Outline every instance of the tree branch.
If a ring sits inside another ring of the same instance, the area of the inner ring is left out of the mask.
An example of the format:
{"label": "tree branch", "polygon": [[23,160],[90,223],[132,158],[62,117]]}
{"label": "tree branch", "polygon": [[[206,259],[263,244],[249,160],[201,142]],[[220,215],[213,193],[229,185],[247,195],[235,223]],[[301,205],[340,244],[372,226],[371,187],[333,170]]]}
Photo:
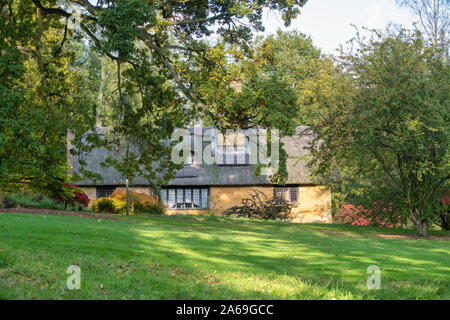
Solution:
{"label": "tree branch", "polygon": [[71,15],[71,14],[62,9],[58,8],[46,8],[41,4],[39,0],[32,0],[35,6],[41,10],[42,10],[44,14],[54,15],[58,15],[66,17],[70,17]]}

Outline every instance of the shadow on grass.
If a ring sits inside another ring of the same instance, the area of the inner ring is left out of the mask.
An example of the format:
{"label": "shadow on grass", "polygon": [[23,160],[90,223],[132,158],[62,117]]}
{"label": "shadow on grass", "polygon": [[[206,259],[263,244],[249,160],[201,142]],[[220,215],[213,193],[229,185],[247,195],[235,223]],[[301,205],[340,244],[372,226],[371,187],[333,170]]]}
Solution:
{"label": "shadow on grass", "polygon": [[[53,298],[94,299],[279,299],[411,298],[425,298],[448,297],[449,263],[449,248],[446,242],[432,241],[378,239],[349,229],[328,226],[280,224],[227,219],[180,218],[146,219],[141,218],[116,221],[102,221],[71,217],[49,217],[20,215],[4,217],[0,216],[0,260],[5,261],[0,270],[5,270],[4,278],[11,279],[12,283],[5,282],[9,289],[26,292],[23,297]],[[83,266],[84,290],[79,292],[64,292],[65,282],[59,279],[55,288],[54,271],[63,272],[69,263]],[[368,291],[366,285],[366,269],[371,264],[379,265],[382,271],[382,291]],[[351,232],[351,237],[334,235],[330,232],[343,232]],[[35,289],[40,283],[45,285],[44,289]],[[35,278],[41,279],[36,285]]]}
{"label": "shadow on grass", "polygon": [[[250,279],[254,276],[266,277],[267,282],[280,281],[280,276],[286,283],[286,290],[290,292],[289,282],[302,281],[294,284],[311,289],[318,288],[334,291],[341,287],[341,293],[359,297],[378,296],[375,292],[369,293],[365,285],[367,267],[374,264],[380,266],[385,282],[404,281],[406,290],[411,286],[411,281],[419,286],[428,284],[432,281],[448,283],[449,267],[448,250],[438,250],[433,242],[376,239],[357,235],[351,238],[343,237],[335,237],[317,230],[317,226],[305,226],[301,228],[287,224],[261,225],[238,221],[222,221],[213,225],[205,221],[191,221],[186,225],[175,223],[164,224],[166,239],[162,239],[150,229],[143,227],[136,230],[138,242],[142,248],[151,248],[152,256],[159,260],[194,269],[197,265],[210,270],[221,270],[219,274],[222,282],[233,278],[234,273]],[[262,294],[267,298],[274,298],[274,294]],[[322,297],[317,293],[316,298]]]}

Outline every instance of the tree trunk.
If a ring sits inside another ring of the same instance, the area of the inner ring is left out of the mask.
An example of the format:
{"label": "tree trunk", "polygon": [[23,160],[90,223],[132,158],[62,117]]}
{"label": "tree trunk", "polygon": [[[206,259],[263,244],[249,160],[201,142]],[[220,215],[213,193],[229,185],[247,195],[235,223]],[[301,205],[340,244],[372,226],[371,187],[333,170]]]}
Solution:
{"label": "tree trunk", "polygon": [[98,97],[97,99],[99,103],[99,107],[96,107],[95,113],[96,125],[98,127],[102,125],[100,117],[100,108],[104,107],[103,106],[103,92],[106,80],[105,70],[105,66],[104,68],[103,64],[101,60],[101,64],[100,83]]}
{"label": "tree trunk", "polygon": [[417,233],[417,234],[422,237],[426,237],[427,235],[427,230],[428,226],[427,221],[423,221],[416,223]]}
{"label": "tree trunk", "polygon": [[130,202],[129,185],[129,181],[127,177],[126,182],[126,215],[128,216],[130,212]]}

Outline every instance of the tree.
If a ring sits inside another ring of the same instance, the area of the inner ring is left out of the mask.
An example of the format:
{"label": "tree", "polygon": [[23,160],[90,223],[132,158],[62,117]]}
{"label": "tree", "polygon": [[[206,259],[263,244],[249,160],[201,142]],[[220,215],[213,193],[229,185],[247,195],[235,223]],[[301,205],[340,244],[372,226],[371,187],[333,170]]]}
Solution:
{"label": "tree", "polygon": [[375,31],[370,39],[356,39],[357,49],[341,56],[337,63],[337,72],[334,78],[339,79],[341,84],[333,81],[337,94],[330,99],[325,95],[317,95],[323,110],[322,117],[311,126],[318,135],[312,150],[314,157],[312,164],[316,173],[333,185],[345,178],[347,186],[356,187],[353,198],[362,202],[393,207],[394,211],[402,213],[415,224],[419,235],[425,236],[429,225],[435,220],[439,210],[442,191],[448,188],[449,168],[449,105],[450,79],[448,61],[434,48],[427,47],[419,33],[404,30],[396,31],[389,30],[385,33]]}
{"label": "tree", "polygon": [[436,46],[440,45],[448,48],[450,24],[449,16],[450,8],[450,0],[395,0],[401,6],[410,9],[415,16],[419,19],[419,24],[420,28],[426,35],[432,44]]}
{"label": "tree", "polygon": [[[267,75],[260,69],[250,69],[253,30],[263,31],[261,17],[264,9],[280,10],[287,26],[307,0],[283,1],[253,1],[243,2],[214,0],[178,1],[100,0],[95,3],[87,0],[46,0],[16,1],[2,1],[1,13],[12,33],[5,34],[6,41],[33,61],[35,68],[35,85],[26,89],[43,95],[39,107],[44,116],[52,107],[58,108],[58,120],[53,123],[51,117],[44,122],[48,128],[57,128],[53,132],[60,140],[45,140],[45,146],[61,146],[67,128],[73,129],[73,153],[81,153],[103,145],[111,149],[120,148],[122,137],[133,142],[139,150],[129,150],[123,160],[106,159],[105,165],[117,166],[131,181],[135,174],[142,173],[153,179],[158,175],[154,166],[155,161],[165,165],[164,154],[168,147],[163,143],[175,127],[187,126],[191,120],[207,118],[218,126],[230,126],[248,120],[251,126],[268,125],[281,127],[287,120],[282,111],[284,102],[292,100],[286,83],[282,84],[275,74]],[[213,74],[220,70],[233,70],[232,63],[228,60],[230,51],[224,55],[220,48],[232,50],[240,60],[238,72],[244,74],[243,90],[251,94],[245,104],[245,110],[257,115],[258,105],[265,113],[265,117],[242,117],[233,118],[235,111],[227,112],[227,108],[238,110],[238,100],[243,101],[243,95],[236,94],[234,103],[230,106],[225,92],[229,92],[229,86],[222,82],[215,92],[220,99],[209,100],[210,90],[216,81]],[[93,115],[98,115],[99,100],[108,102],[108,123],[113,129],[111,139],[100,139],[95,130],[87,130],[93,128]],[[83,83],[67,75],[87,72],[92,77]],[[205,39],[215,32],[219,37],[219,45],[213,46]],[[281,100],[271,85],[274,81],[283,85]],[[60,163],[65,163],[61,149],[53,154]],[[85,101],[75,100],[83,96],[74,94],[85,88]],[[112,75],[116,77],[113,86],[105,80]],[[87,54],[85,59],[79,59],[80,48]],[[40,154],[32,154],[29,159],[43,159]],[[105,97],[106,87],[112,88],[110,97]],[[26,125],[23,130],[43,132]],[[106,64],[111,72],[101,76]],[[86,110],[78,113],[77,106],[83,106]],[[93,46],[101,56],[100,65]],[[269,108],[268,103],[276,103],[276,108]],[[33,112],[38,107],[33,105],[28,111]],[[42,119],[30,117],[38,124]],[[89,62],[86,68],[81,67],[85,61]],[[100,71],[100,81],[94,79]],[[93,102],[93,96],[97,96],[97,103]],[[284,127],[283,132],[293,131]],[[67,114],[61,108],[71,110]],[[174,166],[167,165],[169,172]],[[105,65],[103,59],[110,59]],[[90,172],[82,171],[88,177]]]}
{"label": "tree", "polygon": [[0,25],[1,29],[0,40],[1,51],[0,72],[2,76],[0,82],[1,99],[0,114],[0,185],[3,189],[27,187],[45,191],[50,195],[55,197],[64,193],[64,184],[68,181],[67,171],[68,167],[65,154],[67,128],[83,131],[89,127],[89,114],[84,107],[87,101],[79,86],[82,82],[78,73],[71,68],[74,58],[73,54],[61,48],[64,36],[58,32],[63,24],[57,21],[53,24],[44,26],[41,13],[33,17],[33,6],[29,3],[18,3],[10,1],[0,3]]}

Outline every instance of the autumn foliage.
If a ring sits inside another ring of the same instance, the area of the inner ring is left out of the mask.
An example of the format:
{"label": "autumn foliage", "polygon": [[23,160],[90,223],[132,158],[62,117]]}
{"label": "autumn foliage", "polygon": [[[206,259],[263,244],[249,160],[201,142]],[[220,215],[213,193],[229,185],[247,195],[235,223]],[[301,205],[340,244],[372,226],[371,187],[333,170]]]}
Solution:
{"label": "autumn foliage", "polygon": [[334,217],[334,221],[337,223],[346,224],[350,224],[356,226],[375,226],[387,228],[400,228],[402,225],[402,221],[400,217],[392,213],[392,208],[388,207],[382,207],[376,204],[370,209],[365,209],[364,207],[360,206],[357,207],[351,204],[346,204],[341,207],[341,209]]}
{"label": "autumn foliage", "polygon": [[70,184],[65,184],[65,187],[70,189],[73,194],[73,198],[69,199],[67,202],[73,205],[78,205],[86,208],[89,204],[90,200],[88,196],[77,186]]}
{"label": "autumn foliage", "polygon": [[[148,194],[130,191],[130,213],[133,214],[145,213],[156,214],[165,214],[165,208],[159,199]],[[126,190],[122,189],[116,189],[110,196],[106,198],[101,198],[94,202],[93,207],[94,211],[99,212],[106,212],[118,214],[126,214]]]}

